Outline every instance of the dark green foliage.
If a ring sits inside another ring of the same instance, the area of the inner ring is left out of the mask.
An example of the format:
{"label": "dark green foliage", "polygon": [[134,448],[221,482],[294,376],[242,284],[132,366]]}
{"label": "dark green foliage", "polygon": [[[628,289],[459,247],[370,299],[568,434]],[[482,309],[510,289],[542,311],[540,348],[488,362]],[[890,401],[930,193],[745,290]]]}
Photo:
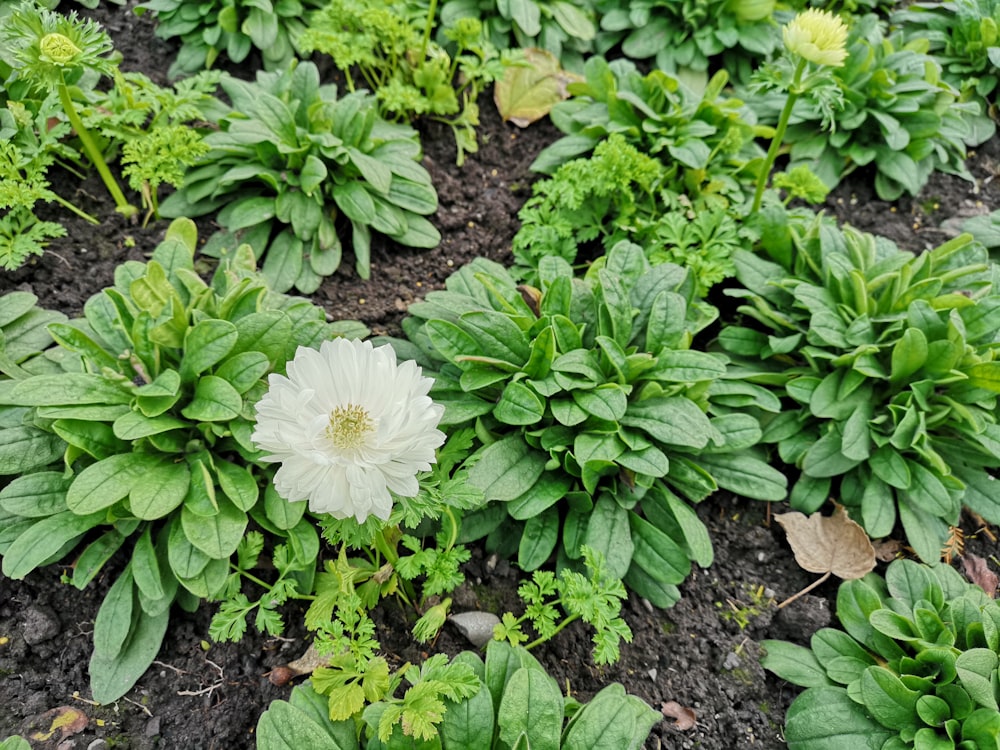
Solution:
{"label": "dark green foliage", "polygon": [[164,201],[160,211],[167,216],[199,216],[218,210],[218,223],[232,232],[240,232],[262,261],[262,271],[275,290],[311,292],[340,266],[343,234],[354,251],[356,269],[363,279],[368,277],[372,231],[381,232],[402,245],[433,248],[441,240],[438,231],[425,217],[437,209],[437,195],[426,170],[419,164],[420,144],[412,127],[387,122],[379,115],[374,97],[364,90],[338,98],[335,85],[321,84],[317,66],[305,61],[282,72],[259,72],[254,83],[226,76],[220,84],[233,105],[218,120],[219,130],[204,138],[210,149],[187,174],[183,187]]}
{"label": "dark green foliage", "polygon": [[842,583],[837,596],[837,615],[844,630],[823,627],[811,637],[811,649],[781,641],[764,641],[763,665],[786,680],[807,688],[789,707],[784,734],[790,750],[877,748],[897,750],[983,750],[1000,746],[1000,712],[998,708],[998,684],[1000,657],[1000,605],[978,586],[968,583],[951,567],[940,564],[932,567],[899,559],[890,564],[883,579],[875,574]]}
{"label": "dark green foliage", "polygon": [[[720,486],[754,498],[783,499],[785,478],[752,455],[759,433],[755,419],[731,412],[724,404],[731,395],[724,357],[691,350],[693,337],[714,319],[716,311],[697,297],[689,272],[668,262],[651,268],[640,247],[621,242],[581,280],[559,257],[542,258],[539,267],[540,288],[519,286],[504,269],[481,258],[456,273],[447,281],[447,291],[429,293],[425,302],[413,304],[403,327],[412,343],[400,342],[402,356],[415,356],[436,373],[435,399],[447,406],[443,425],[474,425],[482,445],[470,461],[469,481],[483,489],[492,506],[465,517],[462,536],[469,540],[490,534],[488,543],[508,554],[516,553],[521,569],[535,570],[555,553],[563,565],[577,564],[584,544],[604,554],[610,573],[663,607],[677,600],[676,585],[686,577],[692,560],[707,566],[713,555],[704,528],[685,500],[698,502]],[[740,386],[741,396],[765,409],[778,409],[777,400],[762,388]]]}
{"label": "dark green foliage", "polygon": [[925,561],[934,561],[964,505],[993,522],[1000,522],[1000,511],[989,470],[1000,467],[1000,434],[996,414],[1000,377],[997,336],[1000,320],[997,268],[989,264],[986,250],[966,234],[919,256],[899,250],[891,242],[847,228],[842,232],[823,222],[791,221],[779,210],[767,213],[766,247],[783,260],[781,265],[744,251],[736,254],[737,278],[745,288],[727,292],[742,300],[743,324],[724,328],[718,342],[735,360],[736,372],[752,382],[765,384],[783,401],[780,415],[762,415],[764,443],[773,444],[782,461],[801,470],[790,496],[792,507],[805,513],[815,512],[830,496],[838,499],[873,538],[888,536],[899,519],[910,544]]}
{"label": "dark green foliage", "polygon": [[266,69],[279,69],[287,66],[295,55],[297,38],[306,27],[309,13],[324,4],[322,0],[149,0],[137,6],[137,11],[155,11],[157,22],[156,34],[163,39],[180,38],[181,48],[168,73],[173,77],[188,75],[212,67],[219,55],[224,53],[233,64],[243,62],[254,48],[259,52]]}

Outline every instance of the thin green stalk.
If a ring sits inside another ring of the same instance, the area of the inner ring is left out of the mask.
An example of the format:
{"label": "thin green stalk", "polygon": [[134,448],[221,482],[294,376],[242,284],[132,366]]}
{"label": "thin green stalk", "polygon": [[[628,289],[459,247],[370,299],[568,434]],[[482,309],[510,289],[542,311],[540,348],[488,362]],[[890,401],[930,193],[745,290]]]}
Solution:
{"label": "thin green stalk", "polygon": [[524,646],[525,649],[530,650],[539,645],[554,637],[567,626],[578,619],[580,619],[580,615],[571,615],[564,620],[546,637],[540,637]]}
{"label": "thin green stalk", "polygon": [[59,83],[58,90],[61,103],[70,122],[80,139],[86,153],[98,171],[103,181],[116,203],[116,211],[128,217],[135,215],[138,209],[129,204],[93,139],[76,110],[69,92],[68,86],[64,83]]}
{"label": "thin green stalk", "polygon": [[761,207],[762,198],[776,158],[781,148],[794,105],[800,94],[799,88],[807,63],[803,57],[798,62],[784,107],[780,115],[779,120],[762,168],[758,176],[751,214],[757,213]]}
{"label": "thin green stalk", "polygon": [[426,59],[426,54],[436,14],[437,0],[431,0],[428,9],[427,19],[424,30],[419,59],[423,63]]}
{"label": "thin green stalk", "polygon": [[53,200],[63,207],[68,209],[90,223],[96,225],[100,223],[98,219],[80,209],[71,203],[56,194],[53,194]]}
{"label": "thin green stalk", "polygon": [[[274,584],[270,584],[248,572],[242,569],[230,562],[230,568],[251,582],[263,588],[270,590]],[[293,593],[289,598],[301,600],[316,600],[316,595]]]}

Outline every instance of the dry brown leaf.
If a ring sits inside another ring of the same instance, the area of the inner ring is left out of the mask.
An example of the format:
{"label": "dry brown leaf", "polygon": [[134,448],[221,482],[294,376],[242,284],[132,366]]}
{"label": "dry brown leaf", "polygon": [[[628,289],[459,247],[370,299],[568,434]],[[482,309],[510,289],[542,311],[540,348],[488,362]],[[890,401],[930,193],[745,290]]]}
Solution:
{"label": "dry brown leaf", "polygon": [[893,539],[882,539],[872,543],[875,550],[876,559],[881,562],[890,562],[895,559],[903,549],[903,545],[899,540]]}
{"label": "dry brown leaf", "polygon": [[31,723],[35,726],[43,727],[47,725],[47,729],[34,732],[30,738],[42,742],[51,740],[58,730],[61,740],[83,731],[88,726],[88,717],[83,712],[68,706],[60,706],[49,710],[39,716]]}
{"label": "dry brown leaf", "polygon": [[686,731],[695,727],[697,720],[696,712],[690,708],[682,706],[675,701],[662,702],[661,709],[662,713],[665,717],[675,719],[673,727],[681,731]]}
{"label": "dry brown leaf", "polygon": [[329,664],[329,657],[320,656],[315,647],[311,642],[305,653],[299,658],[285,665],[276,667],[266,675],[271,683],[280,686],[284,686],[290,683],[295,677],[309,675],[318,668]]}
{"label": "dry brown leaf", "polygon": [[805,570],[816,573],[831,573],[846,580],[862,577],[875,568],[875,551],[864,529],[850,518],[843,506],[837,505],[832,517],[815,513],[809,516],[796,512],[777,514],[775,518],[785,530],[797,563]]}
{"label": "dry brown leaf", "polygon": [[985,559],[970,553],[965,555],[961,559],[964,573],[971,582],[981,587],[991,598],[995,598],[997,589],[1000,584],[1000,579],[996,573],[990,569]]}
{"label": "dry brown leaf", "polygon": [[523,128],[547,115],[555,104],[568,97],[567,87],[570,82],[583,80],[581,76],[562,70],[556,57],[546,50],[529,48],[524,50],[526,64],[507,67],[503,77],[494,84],[494,100],[503,119]]}

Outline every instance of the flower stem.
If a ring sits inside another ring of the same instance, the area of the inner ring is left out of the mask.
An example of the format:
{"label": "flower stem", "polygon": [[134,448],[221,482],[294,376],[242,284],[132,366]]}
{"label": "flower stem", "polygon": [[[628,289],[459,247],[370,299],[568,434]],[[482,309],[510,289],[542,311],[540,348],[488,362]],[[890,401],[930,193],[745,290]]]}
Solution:
{"label": "flower stem", "polygon": [[564,620],[546,637],[540,637],[524,646],[525,649],[529,650],[554,637],[562,630],[571,623],[580,618],[580,615],[575,614],[568,617]]}
{"label": "flower stem", "polygon": [[99,220],[71,203],[60,196],[53,194],[54,196],[53,200],[65,208],[66,208],[76,214],[83,219],[92,224],[96,225],[100,224]]}
{"label": "flower stem", "polygon": [[117,211],[127,217],[131,217],[137,213],[138,209],[129,204],[102,155],[95,143],[92,136],[85,126],[77,111],[70,95],[68,86],[64,82],[59,84],[58,89],[61,104],[70,122],[80,139],[86,153],[98,171],[109,192],[115,201]]}
{"label": "flower stem", "polygon": [[799,88],[807,63],[806,58],[801,58],[796,67],[786,101],[782,111],[762,168],[758,176],[751,214],[757,213],[760,208],[764,191],[766,187],[770,173],[782,144],[794,105],[800,94]]}

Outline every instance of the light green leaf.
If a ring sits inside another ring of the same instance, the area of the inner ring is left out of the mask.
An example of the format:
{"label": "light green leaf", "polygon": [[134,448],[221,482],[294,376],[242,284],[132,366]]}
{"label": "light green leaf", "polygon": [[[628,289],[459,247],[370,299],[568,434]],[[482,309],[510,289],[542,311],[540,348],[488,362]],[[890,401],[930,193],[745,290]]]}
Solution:
{"label": "light green leaf", "polygon": [[198,379],[195,389],[194,399],[180,412],[189,419],[210,422],[231,420],[239,417],[242,406],[242,398],[235,388],[226,381],[216,376],[209,375]]}

